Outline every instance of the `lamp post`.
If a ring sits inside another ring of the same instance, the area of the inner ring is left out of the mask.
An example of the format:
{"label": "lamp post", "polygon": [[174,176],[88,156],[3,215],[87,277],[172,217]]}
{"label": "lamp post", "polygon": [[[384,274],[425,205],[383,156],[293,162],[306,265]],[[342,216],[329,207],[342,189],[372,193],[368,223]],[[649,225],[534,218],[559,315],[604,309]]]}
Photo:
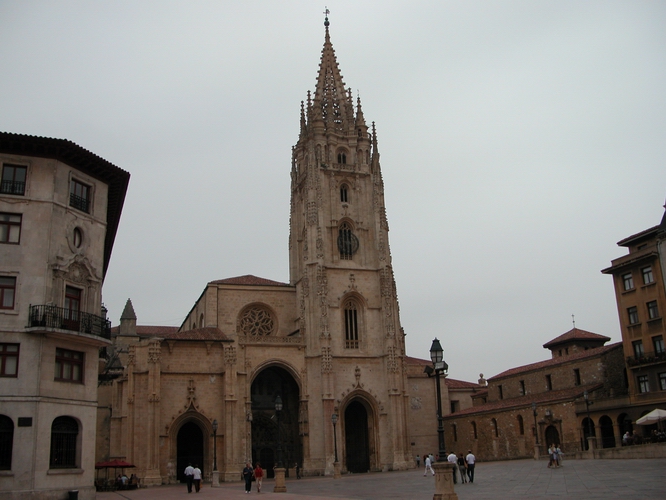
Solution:
{"label": "lamp post", "polygon": [[534,425],[536,441],[536,445],[538,446],[539,444],[539,440],[537,424],[537,406],[535,402],[532,403],[532,408],[534,419]]}
{"label": "lamp post", "polygon": [[282,447],[280,431],[280,414],[283,408],[283,404],[280,395],[278,395],[275,400],[275,408],[277,419],[277,451],[278,467],[281,468],[283,467],[282,460]]}
{"label": "lamp post", "polygon": [[213,470],[212,485],[215,487],[219,486],[219,471],[217,470],[216,453],[216,435],[218,428],[218,423],[215,418],[212,423],[213,434],[214,442],[213,440],[214,448],[214,455]]}
{"label": "lamp post", "polygon": [[337,443],[337,439],[336,426],[338,419],[338,413],[332,413],[331,420],[333,425],[334,437],[334,479],[339,479],[341,476],[340,465],[338,460]]}
{"label": "lamp post", "polygon": [[439,456],[439,461],[446,461],[445,452],[445,445],[441,399],[440,374],[448,370],[448,366],[443,359],[443,350],[439,341],[436,337],[432,343],[430,351],[431,359],[433,363],[435,374],[436,382],[438,413],[437,412],[438,420]]}
{"label": "lamp post", "polygon": [[282,463],[282,447],[280,429],[280,415],[283,408],[283,403],[280,395],[277,395],[275,402],[275,410],[277,418],[277,466],[275,469],[275,481],[274,492],[278,493],[287,491],[285,481],[285,470]]}

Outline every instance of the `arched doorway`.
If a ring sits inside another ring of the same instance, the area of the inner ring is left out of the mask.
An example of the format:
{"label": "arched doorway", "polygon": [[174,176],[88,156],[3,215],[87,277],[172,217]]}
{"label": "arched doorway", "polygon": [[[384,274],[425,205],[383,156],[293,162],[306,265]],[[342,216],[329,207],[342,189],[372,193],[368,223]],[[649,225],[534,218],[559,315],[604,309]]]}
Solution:
{"label": "arched doorway", "polygon": [[[633,431],[633,426],[631,420],[626,413],[623,413],[618,416],[618,424],[620,431],[620,436],[624,439],[624,435],[628,432],[630,436]],[[622,445],[625,444],[623,439]]]}
{"label": "arched doorway", "polygon": [[182,425],[178,432],[177,439],[177,480],[181,482],[185,482],[184,471],[188,464],[197,465],[204,473],[204,450],[203,433],[200,427],[196,423],[189,421]]}
{"label": "arched doorway", "polygon": [[611,448],[615,447],[615,441],[613,425],[611,418],[605,415],[600,418],[599,423],[600,432],[601,436],[601,441],[602,448]]}
{"label": "arched doorway", "polygon": [[555,426],[549,425],[545,431],[546,446],[549,447],[551,444],[560,445],[560,440],[559,433]]}
{"label": "arched doorway", "polygon": [[[299,424],[298,420],[300,399],[299,386],[290,373],[285,369],[275,366],[271,366],[261,371],[254,380],[251,387],[252,429],[252,457],[253,462],[259,461],[267,472],[268,478],[273,477],[273,468],[280,458],[284,467],[293,468],[297,462],[302,464],[302,445],[299,433]],[[282,400],[283,408],[279,416],[280,429],[278,442],[278,416],[275,409],[275,401],[278,394]],[[278,456],[278,443],[281,447],[281,457]]]}
{"label": "arched doorway", "polygon": [[589,443],[587,438],[595,436],[595,427],[594,423],[592,419],[585,417],[582,422],[583,438],[582,446],[581,446],[583,450],[589,450]]}
{"label": "arched doorway", "polygon": [[352,401],[345,410],[345,432],[346,466],[348,471],[353,473],[368,472],[370,467],[369,433],[368,418],[368,414],[364,405],[357,401]]}

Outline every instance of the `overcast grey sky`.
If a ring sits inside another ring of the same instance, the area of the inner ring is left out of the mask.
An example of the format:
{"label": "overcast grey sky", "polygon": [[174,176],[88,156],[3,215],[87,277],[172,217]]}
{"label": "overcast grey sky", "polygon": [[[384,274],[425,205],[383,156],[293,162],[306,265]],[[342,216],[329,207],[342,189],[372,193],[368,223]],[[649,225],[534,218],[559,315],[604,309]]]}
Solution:
{"label": "overcast grey sky", "polygon": [[[598,272],[625,252],[616,241],[659,223],[666,194],[666,3],[662,1],[329,1],[332,40],[346,85],[361,96],[366,121],[376,121],[385,185],[391,247],[408,355],[427,358],[432,338],[441,338],[452,377],[475,381],[481,371],[489,377],[511,367],[548,358],[542,344],[570,329],[574,313],[577,327],[621,340],[611,278]],[[257,2],[203,1],[0,1],[0,131],[69,139],[131,173],[132,177],[102,297],[116,325],[127,297],[132,299],[140,324],[179,325],[208,281],[246,274],[287,282],[290,151],[298,136],[300,103],[314,87],[324,35],[323,6],[311,1]]]}

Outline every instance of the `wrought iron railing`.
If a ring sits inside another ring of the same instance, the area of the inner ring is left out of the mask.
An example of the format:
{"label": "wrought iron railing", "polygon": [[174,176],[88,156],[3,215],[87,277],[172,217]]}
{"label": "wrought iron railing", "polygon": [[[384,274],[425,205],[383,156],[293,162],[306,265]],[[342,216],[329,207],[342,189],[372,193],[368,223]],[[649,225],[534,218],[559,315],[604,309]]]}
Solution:
{"label": "wrought iron railing", "polygon": [[70,192],[70,206],[87,213],[89,213],[89,199],[81,197]]}
{"label": "wrought iron railing", "polygon": [[663,352],[645,352],[644,354],[637,356],[630,356],[626,358],[626,363],[630,367],[662,362],[666,361],[666,352],[662,351]]}
{"label": "wrought iron railing", "polygon": [[60,329],[93,335],[107,339],[111,339],[111,322],[104,317],[54,306],[52,305],[30,305],[29,328],[40,327]]}
{"label": "wrought iron railing", "polygon": [[25,182],[4,180],[0,182],[0,194],[9,194],[24,195],[25,191]]}

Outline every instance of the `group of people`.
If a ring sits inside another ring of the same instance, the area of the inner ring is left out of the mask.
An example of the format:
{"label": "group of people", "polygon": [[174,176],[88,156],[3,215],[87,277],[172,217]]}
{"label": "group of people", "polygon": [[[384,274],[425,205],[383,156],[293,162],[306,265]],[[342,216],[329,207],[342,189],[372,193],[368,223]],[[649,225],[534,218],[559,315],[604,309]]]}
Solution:
{"label": "group of people", "polygon": [[242,472],[242,477],[245,482],[245,493],[251,493],[252,487],[252,482],[256,481],[257,485],[257,492],[261,494],[261,489],[264,475],[264,471],[261,466],[261,465],[258,461],[253,469],[251,462],[247,461],[245,467]]}
{"label": "group of people", "polygon": [[193,468],[191,462],[186,468],[184,472],[186,479],[188,493],[191,493],[193,484],[197,493],[200,491],[201,485],[202,472],[196,464]]}
{"label": "group of people", "polygon": [[548,449],[549,459],[548,468],[552,467],[557,468],[561,467],[562,458],[563,454],[559,446],[553,443]]}
{"label": "group of people", "polygon": [[[453,480],[454,484],[457,484],[457,473],[459,473],[463,484],[468,482],[473,484],[474,480],[475,463],[476,459],[471,450],[468,450],[468,453],[465,457],[462,452],[457,456],[453,451],[448,455],[446,460],[453,465]],[[428,471],[435,475],[432,465],[436,458],[431,454],[423,454],[425,466],[424,477],[427,475]],[[416,458],[417,466],[420,466],[420,457],[418,454]],[[439,456],[437,456],[437,460],[439,460]]]}

